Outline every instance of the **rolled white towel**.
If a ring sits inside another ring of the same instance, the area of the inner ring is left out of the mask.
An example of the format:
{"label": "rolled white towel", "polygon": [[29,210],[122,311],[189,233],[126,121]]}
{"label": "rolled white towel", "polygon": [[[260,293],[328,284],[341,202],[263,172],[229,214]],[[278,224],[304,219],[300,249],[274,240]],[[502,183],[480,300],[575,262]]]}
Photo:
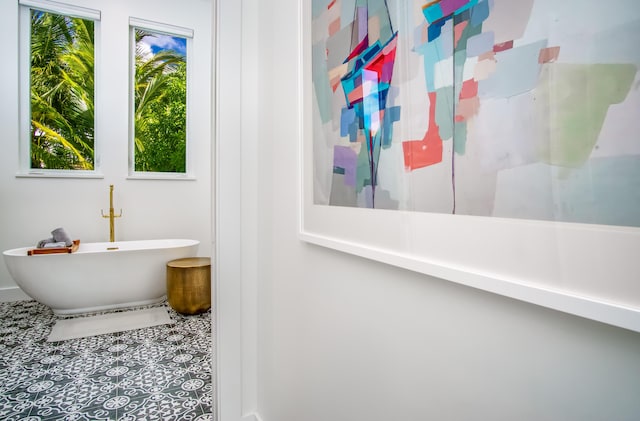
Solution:
{"label": "rolled white towel", "polygon": [[66,247],[66,243],[64,242],[53,242],[51,243],[46,243],[43,248],[62,248]]}
{"label": "rolled white towel", "polygon": [[39,241],[37,245],[37,248],[44,248],[46,244],[53,243],[57,242],[52,238],[47,238],[49,239],[44,239]]}

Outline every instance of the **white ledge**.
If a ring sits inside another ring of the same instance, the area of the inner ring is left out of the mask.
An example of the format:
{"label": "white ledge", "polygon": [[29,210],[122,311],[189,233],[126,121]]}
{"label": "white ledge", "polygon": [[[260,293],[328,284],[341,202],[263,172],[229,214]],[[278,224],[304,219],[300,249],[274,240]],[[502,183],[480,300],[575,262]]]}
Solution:
{"label": "white ledge", "polygon": [[15,174],[16,178],[61,178],[84,179],[103,179],[105,175],[93,171],[75,170],[62,171],[50,170],[33,170],[35,171],[22,172]]}
{"label": "white ledge", "polygon": [[358,244],[302,231],[298,236],[301,240],[312,244],[329,248],[421,273],[459,284],[544,307],[634,331],[640,333],[640,308],[620,303],[616,303],[594,297],[589,297],[563,290],[520,282],[516,279],[508,279],[484,273],[476,272],[436,262],[432,262],[427,259],[372,247],[364,247]]}
{"label": "white ledge", "polygon": [[170,173],[165,173],[151,172],[149,173],[137,173],[127,176],[127,180],[168,180],[191,181],[195,181],[196,177],[188,174]]}

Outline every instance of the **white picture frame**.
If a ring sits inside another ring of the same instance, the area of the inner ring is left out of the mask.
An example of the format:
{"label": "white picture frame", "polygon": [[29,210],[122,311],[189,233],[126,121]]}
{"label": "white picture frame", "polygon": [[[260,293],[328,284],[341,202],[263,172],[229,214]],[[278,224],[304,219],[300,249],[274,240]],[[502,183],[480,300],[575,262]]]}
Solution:
{"label": "white picture frame", "polygon": [[300,170],[300,239],[306,242],[515,299],[631,330],[640,332],[640,228],[630,227],[432,213],[319,205],[314,203],[314,128],[311,52],[311,0],[304,0],[300,20],[300,49],[299,80],[301,97]]}

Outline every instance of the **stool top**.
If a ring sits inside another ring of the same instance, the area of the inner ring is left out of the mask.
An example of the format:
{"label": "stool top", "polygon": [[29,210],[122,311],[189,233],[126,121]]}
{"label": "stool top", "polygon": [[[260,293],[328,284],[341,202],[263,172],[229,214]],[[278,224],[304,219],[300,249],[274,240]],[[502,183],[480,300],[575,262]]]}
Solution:
{"label": "stool top", "polygon": [[188,258],[183,258],[170,261],[167,264],[168,267],[179,268],[185,268],[202,267],[211,266],[211,259],[208,257],[190,257]]}

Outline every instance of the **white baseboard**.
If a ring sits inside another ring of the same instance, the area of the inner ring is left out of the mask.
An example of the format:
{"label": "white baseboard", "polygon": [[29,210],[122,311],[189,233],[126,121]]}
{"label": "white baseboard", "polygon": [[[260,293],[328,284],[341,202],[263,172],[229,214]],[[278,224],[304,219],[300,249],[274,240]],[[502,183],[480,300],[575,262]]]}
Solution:
{"label": "white baseboard", "polygon": [[31,298],[27,295],[18,287],[10,287],[8,288],[0,288],[0,302],[10,302],[26,300],[31,300]]}
{"label": "white baseboard", "polygon": [[243,421],[262,421],[262,419],[258,413],[253,413],[243,417]]}

